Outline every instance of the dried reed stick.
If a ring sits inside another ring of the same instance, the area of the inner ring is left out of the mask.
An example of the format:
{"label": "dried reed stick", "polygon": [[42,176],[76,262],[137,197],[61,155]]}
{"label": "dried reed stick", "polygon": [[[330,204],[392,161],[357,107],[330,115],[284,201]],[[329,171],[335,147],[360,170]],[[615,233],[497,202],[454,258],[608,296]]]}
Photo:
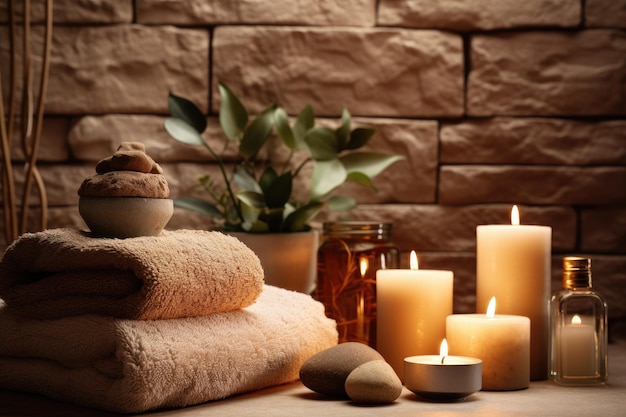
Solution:
{"label": "dried reed stick", "polygon": [[[11,150],[11,142],[14,134],[15,118],[15,104],[17,84],[17,55],[16,40],[17,36],[15,0],[10,0],[8,5],[9,9],[10,32],[9,36],[10,46],[10,85],[8,113],[5,113],[1,84],[2,74],[0,74],[0,133],[2,145],[2,177],[5,232],[7,243],[11,242],[26,231],[31,190],[34,181],[38,191],[40,202],[40,228],[45,229],[47,225],[48,201],[44,182],[36,165],[41,138],[45,98],[48,84],[53,21],[52,14],[52,0],[46,0],[43,57],[36,112],[33,109],[32,64],[30,46],[31,29],[30,12],[30,0],[25,0],[24,7],[22,49],[23,54],[22,67],[22,80],[21,145],[25,160],[24,169],[25,173],[21,204],[21,222],[18,230],[15,182],[12,165]],[[33,124],[33,114],[35,119]]]}

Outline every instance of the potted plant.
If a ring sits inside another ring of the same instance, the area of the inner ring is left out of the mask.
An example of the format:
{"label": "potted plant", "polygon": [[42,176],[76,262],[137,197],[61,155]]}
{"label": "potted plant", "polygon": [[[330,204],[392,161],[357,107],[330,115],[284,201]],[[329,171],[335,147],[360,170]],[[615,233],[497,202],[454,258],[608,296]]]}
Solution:
{"label": "potted plant", "polygon": [[[243,104],[227,85],[219,82],[220,102],[219,121],[226,140],[237,145],[237,159],[230,170],[225,162],[222,155],[214,150],[202,136],[207,126],[207,117],[193,102],[171,93],[168,98],[170,117],[163,123],[170,136],[183,143],[207,148],[220,167],[221,182],[206,176],[198,180],[210,200],[187,197],[175,199],[175,206],[200,212],[222,220],[223,231],[250,234],[283,234],[310,231],[309,222],[324,209],[346,211],[356,207],[355,199],[349,197],[333,195],[333,191],[347,181],[353,181],[375,190],[372,179],[402,156],[360,150],[370,139],[376,130],[362,127],[351,129],[351,114],[344,107],[339,126],[334,129],[316,125],[313,109],[309,104],[299,113],[292,125],[285,110],[274,104],[268,107],[255,117],[251,117]],[[273,133],[285,147],[289,156],[278,167],[257,157],[259,153]],[[303,169],[308,163],[313,165],[310,181],[310,193],[306,201],[296,201],[292,195],[294,179],[303,173]]]}

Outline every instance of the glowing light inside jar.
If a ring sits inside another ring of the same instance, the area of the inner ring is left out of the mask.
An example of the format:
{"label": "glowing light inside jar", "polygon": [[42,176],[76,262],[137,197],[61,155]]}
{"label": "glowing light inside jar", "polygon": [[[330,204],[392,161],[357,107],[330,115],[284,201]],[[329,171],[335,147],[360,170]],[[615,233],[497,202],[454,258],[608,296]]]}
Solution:
{"label": "glowing light inside jar", "polygon": [[364,277],[367,271],[369,266],[369,262],[367,258],[368,257],[362,256],[360,259],[360,269],[361,277]]}

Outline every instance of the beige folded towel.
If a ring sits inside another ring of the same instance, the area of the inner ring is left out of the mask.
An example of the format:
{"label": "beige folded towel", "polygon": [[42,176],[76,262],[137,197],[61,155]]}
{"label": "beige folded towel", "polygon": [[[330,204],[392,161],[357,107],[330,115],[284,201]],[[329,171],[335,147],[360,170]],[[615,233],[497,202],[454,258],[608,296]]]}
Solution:
{"label": "beige folded towel", "polygon": [[246,309],[198,317],[149,321],[124,320],[101,316],[79,316],[53,320],[33,320],[14,315],[6,305],[0,307],[0,388],[26,391],[77,404],[122,413],[136,413],[158,408],[187,406],[296,380],[302,363],[312,355],[338,343],[335,322],[325,317],[323,305],[306,295],[267,285],[258,301]]}
{"label": "beige folded towel", "polygon": [[239,240],[221,233],[195,230],[164,231],[161,236],[123,239],[93,238],[88,233],[72,229],[54,229],[41,232],[24,234],[7,249],[0,263],[0,298],[21,314],[36,318],[55,318],[84,314],[100,314],[132,319],[157,319],[186,317],[240,309],[253,303],[262,291],[263,281],[263,269],[257,256]]}

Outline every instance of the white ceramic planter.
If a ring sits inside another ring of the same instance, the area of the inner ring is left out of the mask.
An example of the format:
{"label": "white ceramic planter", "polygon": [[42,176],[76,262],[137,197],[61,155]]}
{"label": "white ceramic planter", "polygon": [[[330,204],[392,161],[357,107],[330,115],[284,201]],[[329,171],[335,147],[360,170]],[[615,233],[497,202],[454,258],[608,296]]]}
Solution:
{"label": "white ceramic planter", "polygon": [[234,232],[229,232],[229,234],[239,239],[258,255],[264,270],[266,284],[308,294],[312,293],[315,287],[317,270],[317,253],[319,242],[317,231],[295,233],[271,233],[267,234]]}

